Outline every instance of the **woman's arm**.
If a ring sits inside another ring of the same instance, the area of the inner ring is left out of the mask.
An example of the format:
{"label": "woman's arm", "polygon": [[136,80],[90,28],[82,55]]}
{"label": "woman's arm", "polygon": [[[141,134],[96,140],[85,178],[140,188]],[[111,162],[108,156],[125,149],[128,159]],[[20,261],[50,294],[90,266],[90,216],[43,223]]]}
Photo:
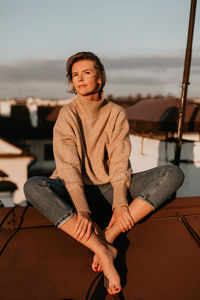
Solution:
{"label": "woman's arm", "polygon": [[64,181],[66,188],[68,191],[77,210],[78,211],[85,211],[90,212],[84,192],[82,177],[81,162],[80,151],[78,151],[77,143],[78,133],[78,129],[76,124],[70,115],[66,110],[61,110],[55,125],[53,135],[53,146],[54,154],[56,165],[56,169],[60,178]]}
{"label": "woman's arm", "polygon": [[131,180],[131,176],[132,170],[130,166],[129,159],[131,148],[130,140],[129,135],[129,125],[124,110],[121,110],[118,114],[116,118],[115,124],[113,128],[112,135],[109,143],[108,152],[110,162],[110,166],[109,171],[110,181],[113,187],[113,215],[109,227],[116,221],[120,227],[122,231],[125,231],[132,228],[134,222],[129,212],[127,198],[127,190],[130,184]]}
{"label": "woman's arm", "polygon": [[78,213],[77,223],[75,228],[76,238],[79,240],[86,239],[86,240],[90,237],[92,228],[92,222],[90,216],[90,211],[84,192],[84,188],[82,178],[81,162],[81,158],[78,151],[77,144],[77,136],[78,128],[76,128],[76,124],[77,123],[73,124],[73,120],[66,110],[65,108],[61,110],[55,125],[54,128],[53,145],[55,161],[56,161],[56,169],[60,178],[64,181],[66,188],[69,193],[73,203]]}

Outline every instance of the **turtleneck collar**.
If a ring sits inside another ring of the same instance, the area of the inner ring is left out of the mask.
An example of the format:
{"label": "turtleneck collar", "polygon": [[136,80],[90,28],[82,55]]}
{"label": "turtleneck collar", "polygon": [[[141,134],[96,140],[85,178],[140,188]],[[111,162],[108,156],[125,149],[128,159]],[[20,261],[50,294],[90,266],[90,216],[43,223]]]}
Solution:
{"label": "turtleneck collar", "polygon": [[104,96],[102,92],[101,99],[98,101],[93,101],[89,100],[84,97],[78,96],[77,98],[77,102],[79,109],[80,107],[81,112],[85,114],[87,118],[88,115],[88,117],[92,115],[95,116],[107,102],[108,101],[104,99]]}

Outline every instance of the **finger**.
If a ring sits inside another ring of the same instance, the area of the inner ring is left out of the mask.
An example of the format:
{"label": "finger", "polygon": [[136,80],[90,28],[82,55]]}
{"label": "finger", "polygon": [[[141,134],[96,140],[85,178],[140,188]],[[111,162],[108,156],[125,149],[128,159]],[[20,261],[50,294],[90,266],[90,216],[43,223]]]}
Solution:
{"label": "finger", "polygon": [[131,227],[130,229],[132,229],[134,226],[135,225],[133,220],[131,216],[129,219],[129,220]]}
{"label": "finger", "polygon": [[130,230],[133,226],[134,228],[135,223],[130,213],[129,212],[129,217],[128,218],[131,225],[131,226]]}
{"label": "finger", "polygon": [[122,221],[121,223],[121,218],[118,218],[116,221],[116,223],[118,226],[120,230],[120,231],[124,232],[124,227]]}
{"label": "finger", "polygon": [[128,231],[129,229],[127,222],[127,221],[122,215],[121,221],[121,225],[122,223],[123,229],[124,231],[122,232]]}
{"label": "finger", "polygon": [[90,221],[87,227],[86,232],[84,236],[84,240],[85,242],[88,241],[92,233],[92,224]]}
{"label": "finger", "polygon": [[93,225],[93,229],[96,235],[99,235],[99,231],[96,225],[94,223]]}
{"label": "finger", "polygon": [[125,231],[129,230],[129,222],[124,214],[123,216],[122,214],[121,221],[123,225],[123,227]]}
{"label": "finger", "polygon": [[121,231],[123,232],[127,231],[125,229],[125,227],[122,220],[121,219],[118,221],[118,225]]}
{"label": "finger", "polygon": [[128,212],[129,216],[129,220],[131,224],[132,228],[135,224],[135,223],[130,213],[131,212]]}
{"label": "finger", "polygon": [[84,223],[84,224],[81,229],[80,232],[79,232],[77,237],[78,241],[81,241],[84,237],[87,231],[87,223]]}
{"label": "finger", "polygon": [[81,218],[78,216],[74,230],[74,233],[77,233],[79,227],[81,223]]}
{"label": "finger", "polygon": [[75,229],[75,233],[77,234],[81,231],[84,224],[83,225],[84,219],[82,217],[78,219],[76,225]]}
{"label": "finger", "polygon": [[124,227],[126,231],[128,231],[132,229],[131,223],[128,223],[126,219],[125,226],[126,227]]}
{"label": "finger", "polygon": [[127,218],[125,220],[127,227],[126,228],[127,230],[131,230],[132,228],[131,219],[130,221],[129,216],[127,216]]}
{"label": "finger", "polygon": [[126,230],[128,230],[132,229],[132,224],[131,219],[132,219],[129,213],[127,213],[123,215],[123,218]]}
{"label": "finger", "polygon": [[78,229],[77,227],[76,235],[77,239],[79,237],[81,233],[84,229],[87,224],[83,218],[80,223]]}

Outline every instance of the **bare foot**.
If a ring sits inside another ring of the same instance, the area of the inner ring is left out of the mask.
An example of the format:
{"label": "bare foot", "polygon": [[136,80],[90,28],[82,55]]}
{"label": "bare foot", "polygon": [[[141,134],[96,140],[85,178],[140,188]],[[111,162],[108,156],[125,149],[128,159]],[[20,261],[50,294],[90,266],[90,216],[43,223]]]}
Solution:
{"label": "bare foot", "polygon": [[93,258],[92,267],[93,271],[98,272],[104,271],[103,270],[103,269],[101,265],[100,261],[96,254],[94,254]]}
{"label": "bare foot", "polygon": [[105,287],[107,290],[109,294],[115,294],[121,291],[120,277],[116,270],[114,266],[114,259],[116,258],[117,254],[117,250],[111,245],[107,244],[100,256],[99,254],[100,259],[100,263],[103,269],[103,271],[105,278]]}
{"label": "bare foot", "polygon": [[[95,253],[93,257],[92,267],[93,271],[98,272],[104,271],[103,270],[103,269],[98,256]],[[108,230],[102,231],[99,230],[99,237],[105,242],[111,244],[111,242],[109,242],[109,238],[108,234],[109,232]]]}
{"label": "bare foot", "polygon": [[109,287],[109,281],[107,277],[105,275],[104,277],[104,286],[107,290],[110,295],[114,294],[112,295],[114,295],[120,292],[120,289],[119,288],[115,288],[115,292],[114,293],[110,292]]}

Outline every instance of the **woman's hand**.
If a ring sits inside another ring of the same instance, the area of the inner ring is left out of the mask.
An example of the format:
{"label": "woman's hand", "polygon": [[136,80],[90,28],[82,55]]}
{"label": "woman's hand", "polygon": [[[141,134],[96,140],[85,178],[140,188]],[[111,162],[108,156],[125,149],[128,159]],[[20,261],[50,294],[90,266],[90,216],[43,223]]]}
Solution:
{"label": "woman's hand", "polygon": [[93,226],[92,221],[90,217],[90,214],[87,212],[81,211],[83,212],[78,212],[77,216],[77,220],[76,225],[74,229],[75,234],[75,238],[79,241],[87,242],[86,241],[90,238],[92,232],[92,228]]}
{"label": "woman's hand", "polygon": [[110,222],[106,230],[110,228],[115,223],[117,223],[119,227],[122,232],[125,232],[129,230],[134,226],[134,222],[132,217],[127,206],[120,206],[114,208],[112,217]]}

